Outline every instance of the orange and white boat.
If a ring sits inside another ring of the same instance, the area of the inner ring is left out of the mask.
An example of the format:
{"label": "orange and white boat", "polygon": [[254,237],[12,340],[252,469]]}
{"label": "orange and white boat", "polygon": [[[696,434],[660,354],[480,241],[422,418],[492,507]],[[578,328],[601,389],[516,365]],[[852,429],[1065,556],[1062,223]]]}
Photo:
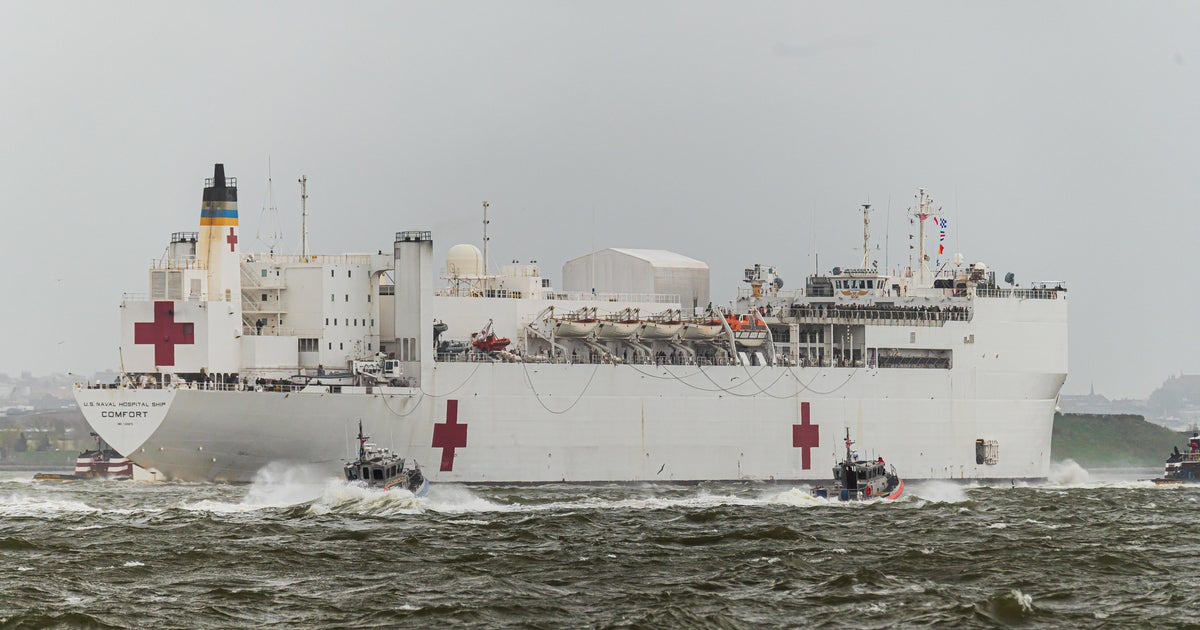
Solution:
{"label": "orange and white boat", "polygon": [[769,337],[769,330],[765,322],[756,315],[746,314],[731,314],[724,317],[733,333],[735,340],[738,345],[746,347],[761,347]]}

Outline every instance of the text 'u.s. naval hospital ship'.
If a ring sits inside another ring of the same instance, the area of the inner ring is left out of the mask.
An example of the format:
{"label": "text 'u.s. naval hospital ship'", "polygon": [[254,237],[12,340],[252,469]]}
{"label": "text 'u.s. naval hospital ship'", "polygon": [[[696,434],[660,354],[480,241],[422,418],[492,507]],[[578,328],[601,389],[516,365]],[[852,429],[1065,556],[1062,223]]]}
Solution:
{"label": "text 'u.s. naval hospital ship'", "polygon": [[435,285],[431,232],[399,231],[387,254],[289,255],[240,252],[236,181],[218,164],[204,188],[199,231],[173,233],[165,255],[150,265],[148,294],[126,294],[121,304],[120,383],[77,388],[76,397],[89,423],[110,445],[136,463],[173,479],[247,481],[273,461],[320,465],[337,475],[358,421],[379,443],[419,462],[434,482],[781,480],[828,479],[847,428],[857,442],[882,453],[907,478],[1040,478],[1048,475],[1053,413],[1067,370],[1067,303],[1061,282],[1001,287],[984,264],[933,264],[924,244],[927,220],[944,231],[945,221],[922,190],[912,211],[914,264],[888,274],[869,261],[869,214],[864,207],[863,266],[810,276],[801,290],[785,290],[772,267],[754,264],[734,306],[708,309],[706,264],[661,250],[605,250],[568,262],[563,275],[591,274],[577,294],[555,290],[536,264],[512,264],[493,274],[477,247],[459,244],[449,250],[443,281]]}

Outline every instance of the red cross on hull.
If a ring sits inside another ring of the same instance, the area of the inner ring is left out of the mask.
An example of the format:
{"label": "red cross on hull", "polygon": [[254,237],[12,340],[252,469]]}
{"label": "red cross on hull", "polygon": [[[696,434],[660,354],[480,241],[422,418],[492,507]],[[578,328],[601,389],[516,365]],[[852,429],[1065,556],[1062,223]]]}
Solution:
{"label": "red cross on hull", "polygon": [[467,443],[467,425],[457,423],[458,405],[458,400],[447,400],[446,422],[434,424],[432,447],[443,449],[440,467],[440,471],[452,471],[453,467],[455,448],[465,447]]}
{"label": "red cross on hull", "polygon": [[819,447],[819,425],[810,424],[810,403],[804,401],[801,405],[801,424],[793,424],[793,448],[802,448],[802,468],[806,470],[811,469],[811,449]]}
{"label": "red cross on hull", "polygon": [[155,366],[175,366],[174,348],[175,344],[194,344],[194,322],[174,322],[173,301],[155,301],[154,306],[154,322],[136,322],[134,328],[134,344],[153,344],[155,351]]}
{"label": "red cross on hull", "polygon": [[230,251],[233,252],[235,251],[235,247],[238,241],[238,238],[234,232],[234,227],[229,227],[229,233],[225,240],[226,240],[230,247]]}

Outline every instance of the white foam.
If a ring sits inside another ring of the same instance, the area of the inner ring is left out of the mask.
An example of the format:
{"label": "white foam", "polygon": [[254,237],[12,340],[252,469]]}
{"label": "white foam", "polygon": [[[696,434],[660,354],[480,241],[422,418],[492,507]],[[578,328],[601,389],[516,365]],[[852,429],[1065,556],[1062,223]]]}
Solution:
{"label": "white foam", "polygon": [[1023,593],[1018,589],[1012,589],[1012,595],[1013,597],[1025,612],[1032,612],[1033,608],[1032,602],[1033,602],[1032,596]]}
{"label": "white foam", "polygon": [[267,509],[288,507],[311,502],[323,497],[331,485],[345,486],[345,484],[330,476],[327,471],[313,465],[295,465],[282,462],[272,462],[257,472],[245,496],[237,503],[208,499],[180,505],[184,510],[220,513],[244,513]]}
{"label": "white foam", "polygon": [[44,516],[52,514],[75,513],[96,513],[101,511],[80,501],[68,500],[47,500],[19,495],[9,495],[0,498],[0,516]]}
{"label": "white foam", "polygon": [[967,487],[959,483],[942,480],[926,480],[906,483],[907,494],[932,502],[941,503],[960,503],[968,500]]}
{"label": "white foam", "polygon": [[338,481],[327,483],[321,495],[309,507],[309,512],[315,514],[326,514],[332,512],[368,513],[374,515],[418,514],[423,512],[422,499],[416,497],[406,490],[399,488],[388,490],[367,487],[362,485]]}
{"label": "white foam", "polygon": [[1062,486],[1077,486],[1085,484],[1090,481],[1090,475],[1088,471],[1071,459],[1067,459],[1059,462],[1053,462],[1051,465],[1049,480],[1052,484]]}
{"label": "white foam", "polygon": [[323,495],[331,478],[327,471],[317,466],[271,462],[257,472],[248,492],[242,504],[264,507],[283,507],[305,503],[315,500]]}
{"label": "white foam", "polygon": [[127,561],[121,566],[126,567],[138,567],[145,566],[143,562],[137,561]]}

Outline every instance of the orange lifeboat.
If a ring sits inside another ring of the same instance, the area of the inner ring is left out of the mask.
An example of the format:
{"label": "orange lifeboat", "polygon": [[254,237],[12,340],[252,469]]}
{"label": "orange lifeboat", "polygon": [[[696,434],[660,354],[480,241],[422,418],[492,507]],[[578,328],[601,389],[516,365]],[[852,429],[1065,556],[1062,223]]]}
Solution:
{"label": "orange lifeboat", "polygon": [[758,347],[764,344],[768,337],[769,330],[765,322],[756,315],[746,314],[730,314],[725,316],[726,323],[733,332],[735,341],[741,346],[750,347]]}

